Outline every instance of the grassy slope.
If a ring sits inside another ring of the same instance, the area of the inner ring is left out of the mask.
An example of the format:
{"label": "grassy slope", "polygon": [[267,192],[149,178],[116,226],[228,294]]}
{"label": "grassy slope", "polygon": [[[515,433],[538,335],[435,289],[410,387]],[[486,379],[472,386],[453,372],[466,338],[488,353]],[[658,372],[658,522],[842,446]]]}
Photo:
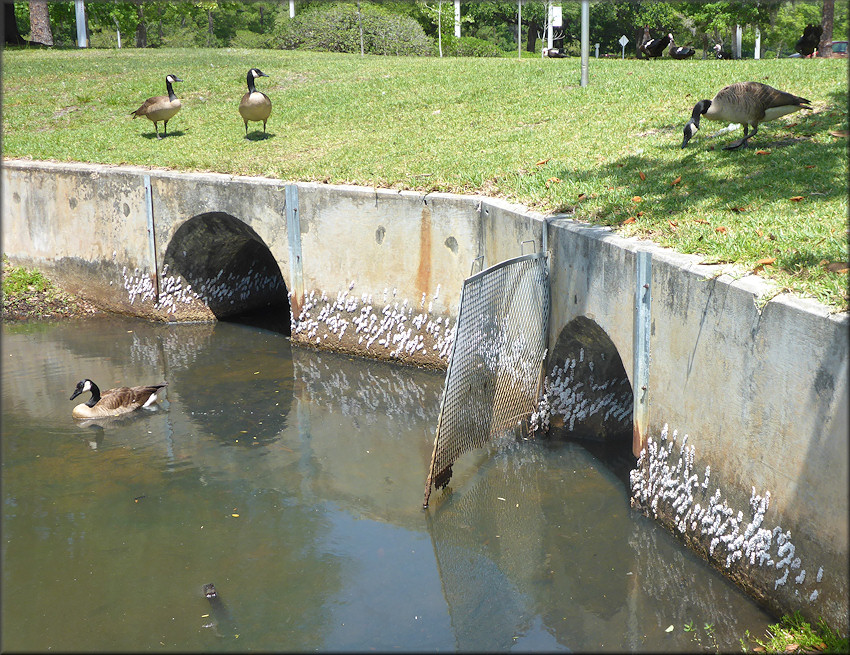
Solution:
{"label": "grassy slope", "polygon": [[[305,52],[191,49],[54,51],[9,49],[3,55],[3,156],[129,164],[422,190],[438,190],[501,196],[544,212],[576,210],[576,218],[617,227],[620,234],[649,236],[660,244],[704,255],[706,261],[735,261],[752,270],[773,258],[759,273],[841,310],[847,310],[847,274],[828,271],[826,264],[847,261],[847,138],[830,134],[847,130],[847,60],[646,61],[590,59],[590,86],[579,87],[579,60],[410,58],[366,57]],[[723,125],[706,121],[687,149],[680,149],[682,129],[696,100],[712,97],[723,85],[742,80],[761,81],[811,99],[814,109],[763,124],[748,151],[726,152],[720,147],[740,136],[740,132],[713,136]],[[237,106],[248,68],[256,65],[270,75],[257,85],[274,100],[268,139],[246,139]],[[174,86],[185,107],[169,124],[170,138],[157,142],[150,122],[128,116],[147,96],[164,94],[164,75],[171,72],[186,80]]]}

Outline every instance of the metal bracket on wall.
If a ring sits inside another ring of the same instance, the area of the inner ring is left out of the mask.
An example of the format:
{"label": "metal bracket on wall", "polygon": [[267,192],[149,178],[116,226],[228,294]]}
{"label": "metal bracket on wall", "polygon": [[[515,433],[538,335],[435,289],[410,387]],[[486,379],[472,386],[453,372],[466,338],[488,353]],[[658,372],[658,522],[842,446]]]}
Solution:
{"label": "metal bracket on wall", "polygon": [[292,315],[296,320],[299,315],[304,295],[302,252],[300,218],[298,199],[298,185],[290,184],[285,186],[285,211],[288,237],[291,290],[291,305]]}
{"label": "metal bracket on wall", "polygon": [[633,453],[637,458],[646,443],[649,413],[648,395],[649,377],[651,321],[651,281],[652,259],[651,253],[646,251],[636,252],[633,343]]}
{"label": "metal bracket on wall", "polygon": [[144,175],[145,198],[148,236],[150,255],[150,261],[153,272],[153,280],[156,293],[156,303],[159,304],[160,296],[159,274],[157,260],[155,232],[152,203],[152,189],[150,175]]}

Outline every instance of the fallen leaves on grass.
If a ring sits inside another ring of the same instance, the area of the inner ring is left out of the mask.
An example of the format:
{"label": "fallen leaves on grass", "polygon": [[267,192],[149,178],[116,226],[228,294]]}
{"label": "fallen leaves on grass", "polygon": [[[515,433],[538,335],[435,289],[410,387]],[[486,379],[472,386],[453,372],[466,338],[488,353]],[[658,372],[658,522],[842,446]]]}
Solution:
{"label": "fallen leaves on grass", "polygon": [[703,224],[709,224],[709,221],[704,219],[694,219],[694,221],[692,222]]}
{"label": "fallen leaves on grass", "polygon": [[771,151],[769,150],[757,150],[756,153],[758,155],[767,155],[771,154]]}
{"label": "fallen leaves on grass", "polygon": [[540,160],[535,164],[538,166],[542,166],[546,164],[552,158],[548,158],[546,159]]}
{"label": "fallen leaves on grass", "polygon": [[754,269],[753,268],[753,273],[757,273],[764,269],[764,267],[775,263],[776,259],[772,257],[769,257],[758,260]]}
{"label": "fallen leaves on grass", "polygon": [[850,136],[850,132],[846,131],[847,130],[841,131],[830,130],[829,133],[831,136],[839,138],[846,138]]}
{"label": "fallen leaves on grass", "polygon": [[794,196],[789,199],[794,202],[799,202],[803,200],[804,198],[804,196]]}
{"label": "fallen leaves on grass", "polygon": [[639,203],[643,201],[643,198],[640,196],[635,196],[632,198],[632,202],[635,203]]}
{"label": "fallen leaves on grass", "polygon": [[678,185],[681,181],[682,178],[681,175],[677,177],[671,182],[671,186],[673,186]]}
{"label": "fallen leaves on grass", "polygon": [[636,217],[634,216],[630,216],[630,217],[624,220],[622,224],[626,224],[635,223],[636,221]]}
{"label": "fallen leaves on grass", "polygon": [[728,230],[727,229],[725,226],[722,226],[715,228],[715,231],[722,234],[726,234]]}
{"label": "fallen leaves on grass", "polygon": [[644,181],[646,178],[646,174],[641,171],[640,173],[639,171],[639,176],[642,181]]}

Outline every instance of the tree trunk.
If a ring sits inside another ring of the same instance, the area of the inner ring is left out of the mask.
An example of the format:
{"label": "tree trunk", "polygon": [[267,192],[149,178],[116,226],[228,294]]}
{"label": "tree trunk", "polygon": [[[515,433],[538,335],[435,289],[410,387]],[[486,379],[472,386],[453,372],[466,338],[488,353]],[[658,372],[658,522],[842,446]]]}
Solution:
{"label": "tree trunk", "polygon": [[208,12],[208,28],[207,47],[211,47],[213,34],[214,34],[214,27],[212,10],[208,8],[207,14]]}
{"label": "tree trunk", "polygon": [[137,16],[138,20],[136,30],[136,48],[147,48],[147,34],[144,15],[144,9],[140,3],[137,7]]}
{"label": "tree trunk", "polygon": [[4,12],[4,43],[8,45],[26,45],[28,42],[21,37],[18,29],[14,11],[14,6],[11,2],[7,3],[3,2]]}
{"label": "tree trunk", "polygon": [[536,46],[537,34],[540,27],[535,21],[530,21],[526,24],[528,25],[527,40],[526,48],[527,52],[531,53],[535,53]]}
{"label": "tree trunk", "polygon": [[834,0],[824,0],[822,14],[822,26],[823,30],[820,42],[818,46],[818,57],[830,57],[832,53],[832,43],[834,20]]}
{"label": "tree trunk", "polygon": [[30,0],[29,4],[30,14],[30,25],[31,29],[30,36],[30,41],[40,44],[50,46],[54,45],[53,37],[49,17],[48,8],[46,0]]}

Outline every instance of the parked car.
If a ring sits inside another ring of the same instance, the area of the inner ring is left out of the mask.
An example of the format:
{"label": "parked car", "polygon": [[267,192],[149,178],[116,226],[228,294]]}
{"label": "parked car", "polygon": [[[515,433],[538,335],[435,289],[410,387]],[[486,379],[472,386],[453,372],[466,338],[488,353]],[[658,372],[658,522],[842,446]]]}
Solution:
{"label": "parked car", "polygon": [[839,57],[848,57],[847,51],[848,41],[844,40],[845,41],[832,41],[832,56]]}

